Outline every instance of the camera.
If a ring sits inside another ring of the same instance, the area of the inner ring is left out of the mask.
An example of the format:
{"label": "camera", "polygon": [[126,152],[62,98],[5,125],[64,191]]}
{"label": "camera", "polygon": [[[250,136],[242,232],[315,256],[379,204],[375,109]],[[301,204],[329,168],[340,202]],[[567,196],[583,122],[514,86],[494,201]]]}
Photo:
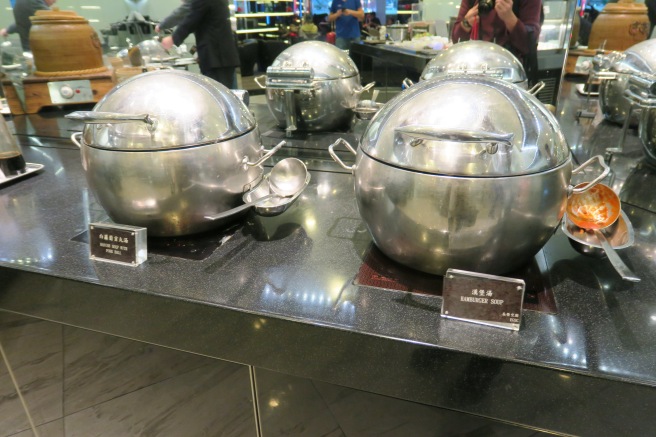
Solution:
{"label": "camera", "polygon": [[489,12],[495,8],[495,0],[479,0],[479,3],[478,8],[479,14],[485,14]]}

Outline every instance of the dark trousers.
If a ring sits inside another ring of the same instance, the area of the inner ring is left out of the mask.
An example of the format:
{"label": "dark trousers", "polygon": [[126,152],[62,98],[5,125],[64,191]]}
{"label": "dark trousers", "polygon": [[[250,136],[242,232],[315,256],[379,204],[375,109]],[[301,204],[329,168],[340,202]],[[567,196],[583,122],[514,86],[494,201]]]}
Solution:
{"label": "dark trousers", "polygon": [[235,74],[235,67],[221,67],[209,69],[202,71],[202,74],[210,78],[215,80],[230,89],[235,89],[237,86]]}

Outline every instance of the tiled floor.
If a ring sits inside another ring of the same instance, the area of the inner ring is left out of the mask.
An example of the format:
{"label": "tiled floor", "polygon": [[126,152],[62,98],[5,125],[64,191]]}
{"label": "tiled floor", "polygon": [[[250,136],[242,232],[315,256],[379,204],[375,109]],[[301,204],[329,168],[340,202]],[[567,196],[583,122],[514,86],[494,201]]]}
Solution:
{"label": "tiled floor", "polygon": [[[164,437],[211,436],[256,436],[248,367],[242,365],[220,361],[85,330],[8,313],[0,312],[0,342],[5,350],[38,432],[41,437],[93,437],[151,436]],[[265,370],[256,369],[256,377],[263,436],[349,436],[421,437],[426,436],[473,436],[534,437],[539,433],[467,415]],[[28,437],[34,435],[5,365],[0,363],[0,437]]]}
{"label": "tiled floor", "polygon": [[[255,430],[248,367],[220,361],[53,323],[0,312],[0,339],[40,436],[66,437],[83,436],[255,436]],[[32,436],[30,425],[3,362],[0,366],[0,436]]]}

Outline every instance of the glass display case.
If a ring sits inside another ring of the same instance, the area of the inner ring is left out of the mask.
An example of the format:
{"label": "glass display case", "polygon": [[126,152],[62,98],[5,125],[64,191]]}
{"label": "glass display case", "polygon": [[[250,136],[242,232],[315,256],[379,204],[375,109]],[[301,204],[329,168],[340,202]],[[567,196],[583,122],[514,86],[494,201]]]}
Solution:
{"label": "glass display case", "polygon": [[538,46],[538,50],[554,50],[565,49],[569,44],[569,39],[571,32],[571,25],[573,18],[574,10],[576,3],[575,1],[552,0],[545,0],[543,4],[544,16],[544,21],[542,25]]}
{"label": "glass display case", "polygon": [[294,18],[300,16],[303,10],[303,3],[298,0],[276,0],[264,2],[260,2],[241,0],[235,0],[231,6],[234,11],[234,15],[236,19],[236,33],[247,37],[264,36],[270,35],[276,37],[281,33],[285,33],[279,28],[289,25]]}
{"label": "glass display case", "polygon": [[538,78],[545,83],[545,87],[538,93],[538,97],[541,101],[557,106],[560,83],[564,73],[573,21],[577,0],[543,0],[544,19],[538,42]]}

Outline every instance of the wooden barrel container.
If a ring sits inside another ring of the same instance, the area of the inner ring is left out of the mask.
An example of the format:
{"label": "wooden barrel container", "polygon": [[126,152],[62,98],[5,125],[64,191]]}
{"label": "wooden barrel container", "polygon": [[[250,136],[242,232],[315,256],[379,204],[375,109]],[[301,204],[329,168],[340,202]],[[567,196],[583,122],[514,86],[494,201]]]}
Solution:
{"label": "wooden barrel container", "polygon": [[575,48],[578,44],[578,39],[580,31],[581,19],[580,15],[581,11],[580,7],[576,8],[573,20],[572,30],[570,38],[569,48]]}
{"label": "wooden barrel container", "polygon": [[35,16],[30,17],[32,24],[29,37],[36,69],[35,76],[63,76],[93,74],[107,71],[107,67],[103,63],[101,43],[97,34],[85,18],[78,15],[72,11],[54,10],[37,10]]}
{"label": "wooden barrel container", "polygon": [[632,46],[649,38],[649,33],[650,25],[647,13],[647,7],[641,3],[634,3],[633,0],[621,0],[617,3],[608,3],[593,23],[589,37],[588,46],[591,49],[598,49],[606,41],[605,50],[622,51]]}

